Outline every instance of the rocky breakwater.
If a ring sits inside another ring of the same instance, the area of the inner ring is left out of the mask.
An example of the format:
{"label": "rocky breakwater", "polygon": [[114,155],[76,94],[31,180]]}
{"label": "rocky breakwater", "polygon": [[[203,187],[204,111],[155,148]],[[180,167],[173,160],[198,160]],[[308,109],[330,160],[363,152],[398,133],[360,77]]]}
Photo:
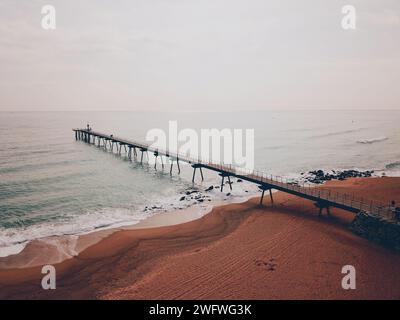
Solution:
{"label": "rocky breakwater", "polygon": [[[394,217],[391,219],[384,217],[369,214],[365,212],[359,212],[351,223],[350,228],[356,234],[369,240],[381,245],[395,250],[400,251],[400,221]],[[302,174],[302,180],[314,184],[321,184],[331,180],[345,180],[349,178],[365,178],[372,177],[375,171],[367,171],[349,170],[324,172],[323,170],[315,170]]]}
{"label": "rocky breakwater", "polygon": [[370,215],[364,212],[359,212],[351,224],[350,229],[357,234],[367,239],[384,246],[395,250],[400,251],[400,223],[399,221],[384,219],[386,218]]}
{"label": "rocky breakwater", "polygon": [[302,180],[310,183],[317,184],[321,184],[327,181],[334,180],[344,180],[350,178],[365,178],[373,176],[374,171],[365,171],[351,170],[347,170],[339,171],[333,170],[329,172],[325,172],[322,170],[314,170],[307,173],[309,174],[302,173]]}

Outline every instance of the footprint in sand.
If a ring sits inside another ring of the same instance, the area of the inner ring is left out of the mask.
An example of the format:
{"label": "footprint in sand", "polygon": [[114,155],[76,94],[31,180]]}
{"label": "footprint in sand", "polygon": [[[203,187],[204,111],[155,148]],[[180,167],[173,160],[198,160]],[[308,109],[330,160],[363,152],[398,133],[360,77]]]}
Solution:
{"label": "footprint in sand", "polygon": [[271,259],[267,261],[261,260],[260,259],[256,260],[255,261],[256,266],[261,267],[265,267],[267,271],[275,271],[277,264],[275,263],[275,259]]}

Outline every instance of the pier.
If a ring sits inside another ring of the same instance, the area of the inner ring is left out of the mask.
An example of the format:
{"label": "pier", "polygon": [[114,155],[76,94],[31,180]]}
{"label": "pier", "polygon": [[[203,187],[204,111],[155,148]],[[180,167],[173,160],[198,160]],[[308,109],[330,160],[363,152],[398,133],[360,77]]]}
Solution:
{"label": "pier", "polygon": [[163,157],[169,159],[170,165],[169,171],[172,176],[173,172],[173,164],[176,164],[178,174],[181,172],[179,162],[185,162],[191,165],[193,169],[192,183],[195,182],[197,170],[199,171],[201,179],[204,180],[203,169],[214,171],[221,177],[221,185],[220,189],[222,193],[226,181],[232,191],[231,178],[235,178],[252,183],[257,184],[262,193],[260,200],[260,205],[262,205],[265,193],[267,190],[273,204],[273,195],[272,190],[276,190],[297,196],[314,202],[321,215],[324,208],[329,215],[331,207],[348,211],[357,214],[361,212],[368,215],[385,219],[389,221],[394,221],[394,214],[389,204],[385,204],[379,201],[360,198],[355,197],[354,195],[336,192],[325,188],[317,188],[309,184],[300,184],[291,182],[284,178],[276,176],[255,170],[251,171],[224,164],[217,164],[210,161],[199,158],[195,159],[186,155],[180,154],[175,151],[163,150],[158,149],[146,144],[116,137],[116,136],[94,131],[87,129],[73,129],[75,135],[75,139],[104,148],[113,152],[115,147],[117,154],[121,154],[122,148],[129,159],[132,160],[132,156],[143,164],[145,153],[148,160],[148,152],[151,152],[156,158],[155,169],[157,165],[157,158],[160,157],[163,170],[164,164]]}

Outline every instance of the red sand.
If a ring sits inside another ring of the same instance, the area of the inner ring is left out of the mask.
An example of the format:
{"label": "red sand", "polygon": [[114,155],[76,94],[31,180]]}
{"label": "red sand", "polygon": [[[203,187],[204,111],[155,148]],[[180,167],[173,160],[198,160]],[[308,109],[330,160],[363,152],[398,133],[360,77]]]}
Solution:
{"label": "red sand", "polygon": [[[242,204],[233,204],[215,208],[209,214],[198,220],[174,226],[147,229],[118,231],[85,250],[77,257],[56,265],[57,271],[57,290],[43,291],[40,285],[41,277],[40,268],[0,270],[0,298],[35,298],[58,299],[63,298],[136,299],[400,299],[400,255],[370,242],[355,235],[346,228],[354,215],[338,210],[332,210],[333,218],[318,217],[318,211],[310,201],[278,193],[273,206],[265,200],[265,207],[258,207],[258,198]],[[400,178],[378,178],[374,179],[354,179],[343,182],[334,182],[327,184],[331,189],[355,193],[366,198],[388,201],[395,199],[400,203]],[[348,291],[341,289],[342,266],[349,264],[355,266],[357,273],[357,289]]]}

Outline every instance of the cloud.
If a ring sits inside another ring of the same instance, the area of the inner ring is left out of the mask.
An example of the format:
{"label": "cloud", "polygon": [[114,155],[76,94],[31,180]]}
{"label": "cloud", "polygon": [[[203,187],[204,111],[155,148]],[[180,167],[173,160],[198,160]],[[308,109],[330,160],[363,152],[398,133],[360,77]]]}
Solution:
{"label": "cloud", "polygon": [[397,73],[400,65],[400,44],[392,39],[400,38],[399,20],[400,7],[392,0],[381,1],[391,5],[384,10],[372,0],[364,0],[356,5],[360,21],[360,32],[346,32],[340,26],[342,1],[320,2],[316,0],[303,0],[297,3],[290,0],[201,0],[142,1],[136,0],[119,0],[117,4],[104,0],[69,1],[52,0],[57,12],[57,31],[44,31],[41,27],[41,5],[48,2],[37,0],[23,4],[14,0],[1,0],[0,5],[0,69],[0,109],[11,107],[25,108],[30,105],[52,110],[61,106],[72,105],[74,109],[106,108],[132,106],[139,109],[151,104],[155,109],[175,109],[216,108],[229,111],[233,105],[268,107],[284,105],[288,107],[309,106],[331,107],[334,100],[340,105],[349,100],[358,106],[380,104],[376,95],[365,89],[379,86],[389,104],[394,106],[400,99],[396,85],[400,77]]}

